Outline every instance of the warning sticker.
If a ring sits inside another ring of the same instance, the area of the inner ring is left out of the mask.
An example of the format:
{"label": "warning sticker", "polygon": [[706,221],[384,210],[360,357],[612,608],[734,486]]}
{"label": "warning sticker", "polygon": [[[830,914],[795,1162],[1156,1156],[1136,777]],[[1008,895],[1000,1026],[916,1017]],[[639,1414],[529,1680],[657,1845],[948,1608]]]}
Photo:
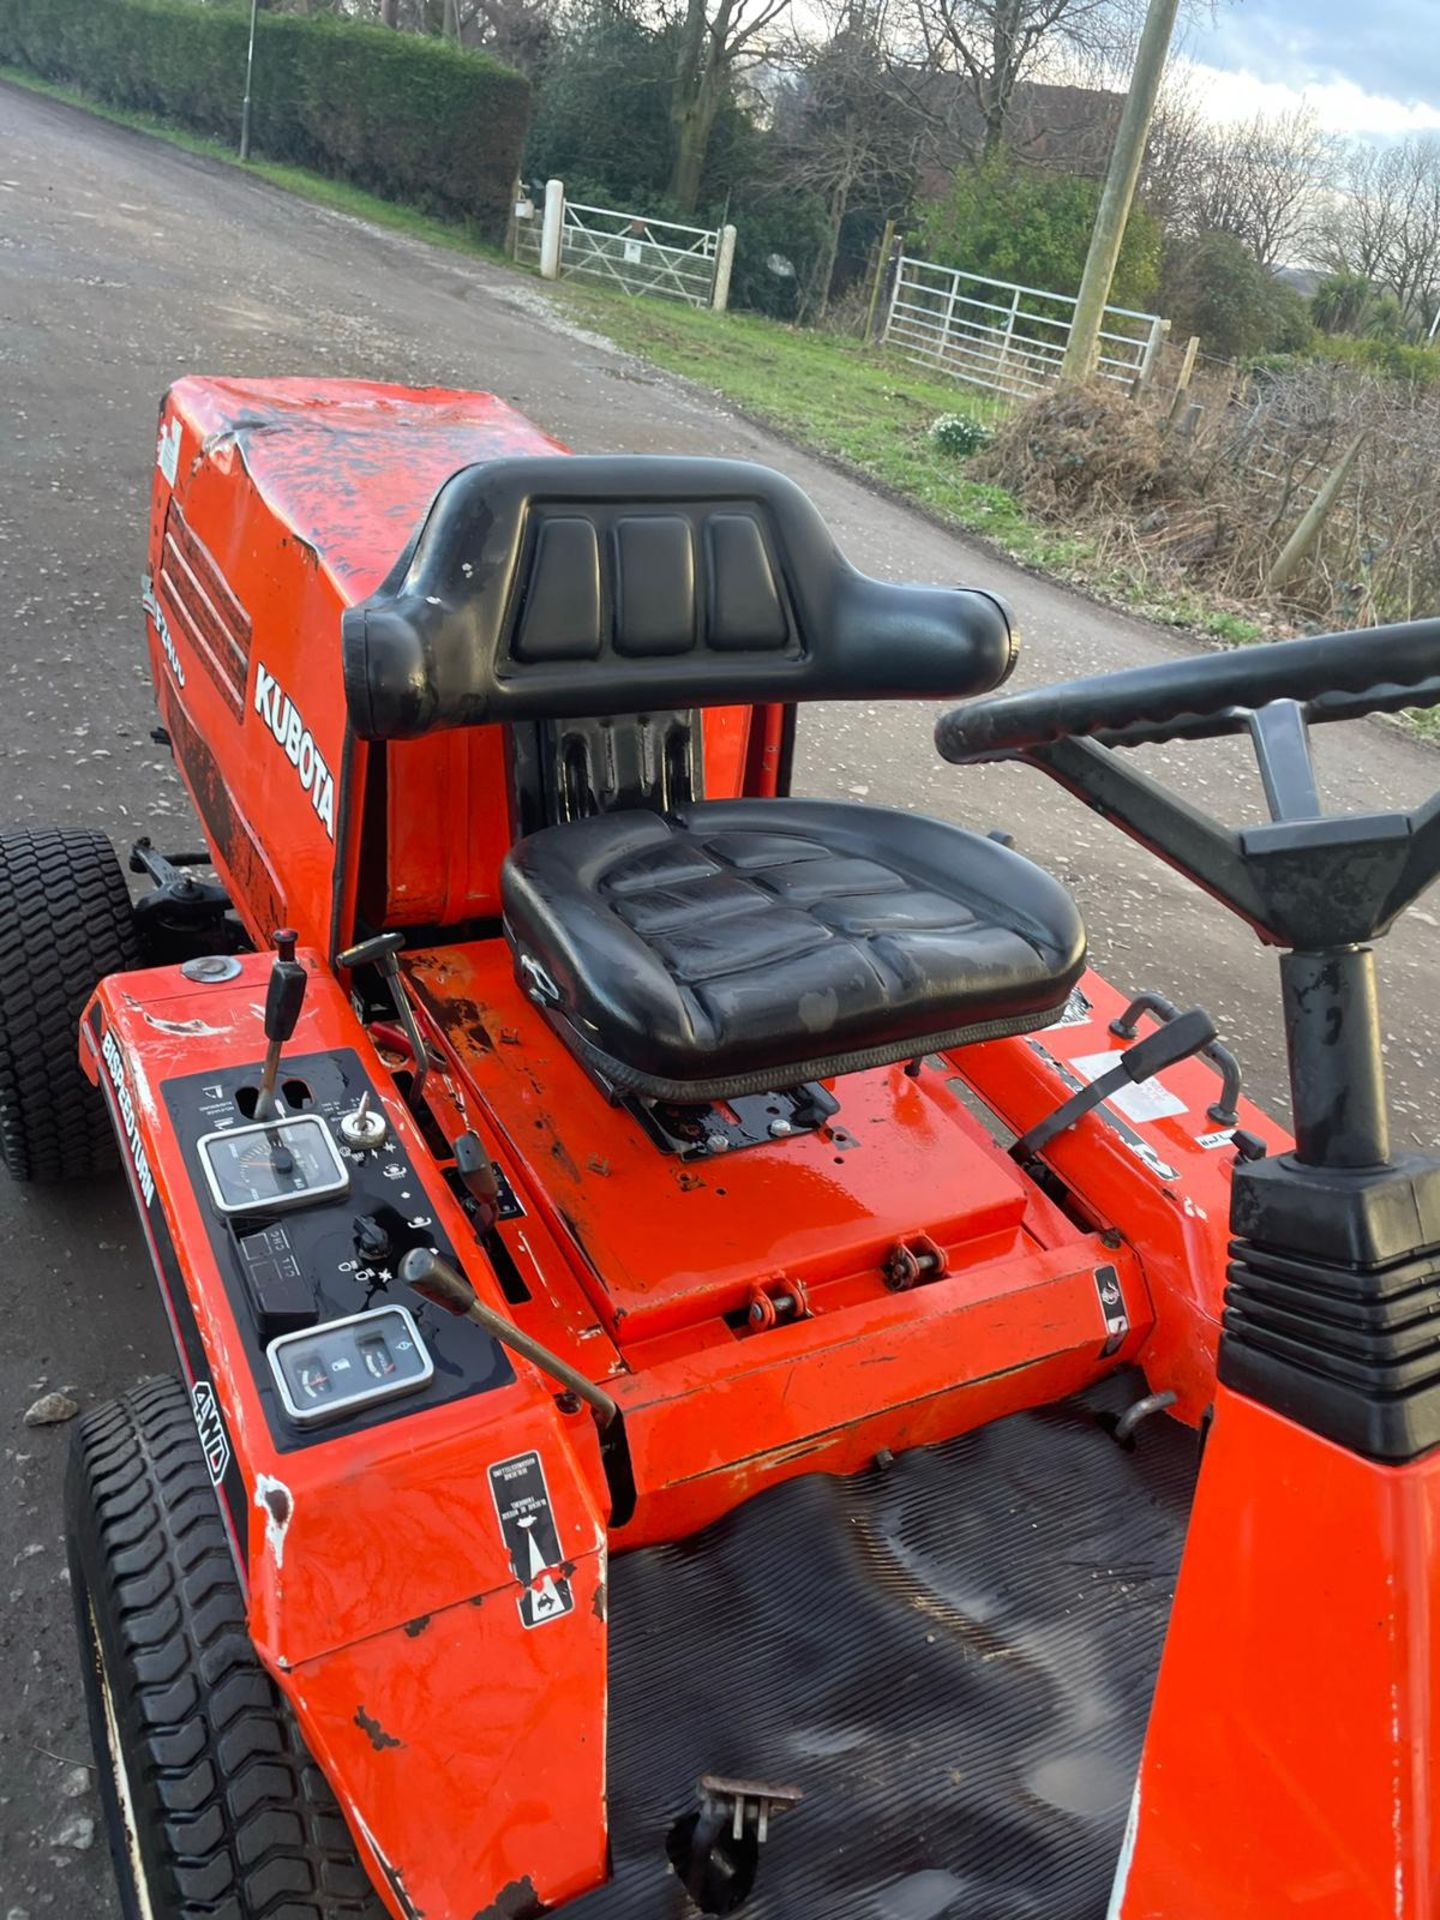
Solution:
{"label": "warning sticker", "polygon": [[1095,1269],[1094,1277],[1106,1329],[1106,1338],[1102,1350],[1102,1357],[1112,1355],[1122,1346],[1130,1328],[1128,1315],[1117,1271],[1113,1266],[1108,1265]]}
{"label": "warning sticker", "polygon": [[[1186,1105],[1165,1087],[1157,1077],[1138,1083],[1127,1084],[1108,1096],[1108,1101],[1132,1121],[1147,1122],[1186,1112]],[[1122,1057],[1117,1050],[1093,1055],[1073,1058],[1069,1064],[1088,1081],[1093,1081],[1114,1068]]]}
{"label": "warning sticker", "polygon": [[533,1628],[571,1612],[575,1604],[570,1580],[562,1557],[558,1533],[539,1454],[532,1451],[492,1466],[489,1470],[490,1487],[514,1574],[523,1588],[518,1604],[523,1626]]}

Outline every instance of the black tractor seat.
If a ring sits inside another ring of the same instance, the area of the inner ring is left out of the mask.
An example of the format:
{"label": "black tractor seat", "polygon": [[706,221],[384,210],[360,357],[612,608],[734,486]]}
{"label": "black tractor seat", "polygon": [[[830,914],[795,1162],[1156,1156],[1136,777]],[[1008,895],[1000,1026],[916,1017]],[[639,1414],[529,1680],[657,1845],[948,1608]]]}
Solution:
{"label": "black tractor seat", "polygon": [[621,1093],[696,1103],[785,1088],[954,1046],[1034,1030],[1056,1018],[1085,962],[1084,932],[1077,907],[1057,880],[996,841],[929,818],[863,804],[790,799],[696,802],[668,812],[619,811],[542,829],[515,845],[501,870],[505,918],[519,979],[581,1061]]}

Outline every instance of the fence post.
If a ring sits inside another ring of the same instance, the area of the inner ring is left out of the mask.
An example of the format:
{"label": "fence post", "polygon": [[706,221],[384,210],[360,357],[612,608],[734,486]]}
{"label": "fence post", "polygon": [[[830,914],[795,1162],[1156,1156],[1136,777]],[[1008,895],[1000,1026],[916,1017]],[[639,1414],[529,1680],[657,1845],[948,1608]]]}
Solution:
{"label": "fence post", "polygon": [[894,218],[887,218],[877,253],[862,338],[867,342],[873,340],[875,333],[875,322],[881,289],[887,278],[890,250],[895,230]]}
{"label": "fence post", "polygon": [[1191,336],[1187,343],[1168,416],[1172,425],[1181,412],[1193,373],[1200,344],[1199,336]]}
{"label": "fence post", "polygon": [[563,181],[551,179],[546,182],[539,269],[541,277],[552,280],[558,279],[560,272],[565,198]]}
{"label": "fence post", "polygon": [[949,292],[941,332],[941,344],[938,363],[943,367],[949,358],[951,337],[958,291],[959,270],[951,270]]}
{"label": "fence post", "polygon": [[1152,319],[1138,372],[1131,388],[1131,399],[1137,401],[1144,395],[1152,379],[1161,347],[1170,330],[1171,321],[1157,317]]}
{"label": "fence post", "polygon": [[732,224],[725,224],[720,230],[711,302],[712,309],[719,312],[727,310],[737,237],[737,228]]}
{"label": "fence post", "polygon": [[1368,429],[1362,429],[1349,443],[1269,571],[1264,582],[1265,591],[1274,591],[1285,585],[1317,543],[1324,526],[1340,495],[1366,438]]}
{"label": "fence post", "polygon": [[880,290],[880,297],[875,306],[875,317],[877,324],[873,337],[876,344],[883,344],[889,339],[895,307],[899,292],[904,254],[904,237],[900,232],[893,232],[883,267],[883,285]]}
{"label": "fence post", "polygon": [[512,185],[504,246],[504,251],[507,257],[513,259],[517,257],[518,247],[519,215],[518,209],[526,197],[524,183],[518,173]]}
{"label": "fence post", "polygon": [[1017,285],[1012,301],[1002,342],[997,371],[997,378],[1003,379],[1008,369],[1008,356],[1013,337],[1021,294],[1021,290]]}

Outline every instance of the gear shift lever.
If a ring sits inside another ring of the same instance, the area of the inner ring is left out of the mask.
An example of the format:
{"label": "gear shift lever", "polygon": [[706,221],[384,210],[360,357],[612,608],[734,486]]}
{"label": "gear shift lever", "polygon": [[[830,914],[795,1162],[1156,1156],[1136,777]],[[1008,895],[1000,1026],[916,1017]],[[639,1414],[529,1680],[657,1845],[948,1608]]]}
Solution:
{"label": "gear shift lever", "polygon": [[307,973],[294,956],[298,937],[294,929],[277,929],[271,937],[277,954],[272,967],[265,1005],[264,1026],[268,1043],[255,1110],[256,1121],[270,1121],[279,1117],[275,1093],[282,1047],[294,1034],[306,991]]}

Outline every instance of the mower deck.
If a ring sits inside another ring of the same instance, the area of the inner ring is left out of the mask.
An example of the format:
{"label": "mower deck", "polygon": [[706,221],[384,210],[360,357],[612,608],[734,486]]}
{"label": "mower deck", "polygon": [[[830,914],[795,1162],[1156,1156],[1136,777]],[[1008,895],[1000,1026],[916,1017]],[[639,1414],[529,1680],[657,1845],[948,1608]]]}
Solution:
{"label": "mower deck", "polygon": [[1170,1606],[1197,1466],[1196,1436],[1162,1418],[1143,1424],[1129,1453],[1096,1420],[1144,1391],[1138,1376],[1125,1371],[1076,1400],[1024,1414],[846,1479],[814,1474],[772,1489],[690,1541],[628,1554],[612,1566],[609,1791],[614,1880],[565,1910],[577,1920],[661,1920],[689,1909],[666,1859],[665,1837],[705,1774],[804,1786],[805,1800],[775,1821],[745,1913],[760,1920],[1098,1920],[1105,1912]]}

